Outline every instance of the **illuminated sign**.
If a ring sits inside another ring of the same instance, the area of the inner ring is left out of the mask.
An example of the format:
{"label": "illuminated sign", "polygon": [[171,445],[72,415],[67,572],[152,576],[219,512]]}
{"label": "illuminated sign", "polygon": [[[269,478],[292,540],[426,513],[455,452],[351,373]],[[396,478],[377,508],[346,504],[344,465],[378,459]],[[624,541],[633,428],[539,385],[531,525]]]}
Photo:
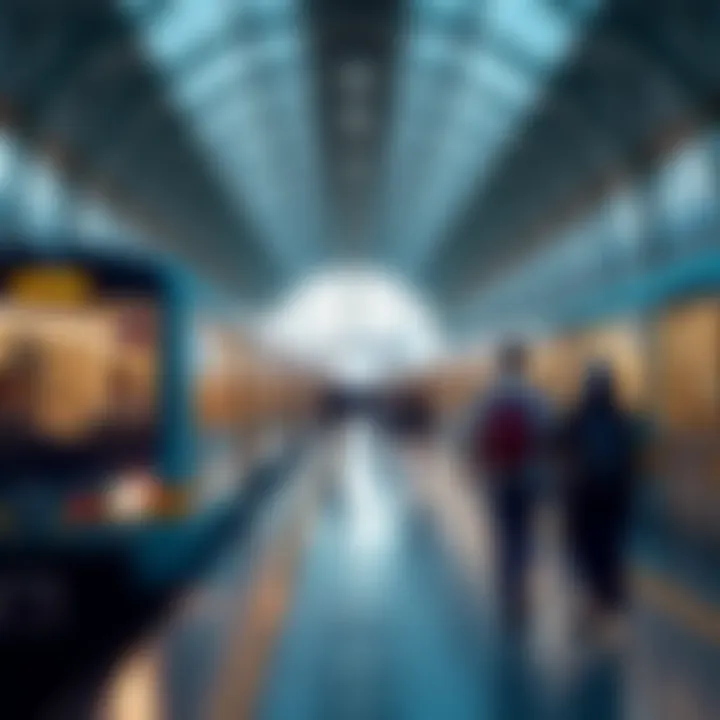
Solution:
{"label": "illuminated sign", "polygon": [[12,299],[24,304],[59,305],[65,306],[82,304],[87,302],[92,292],[92,280],[87,274],[75,268],[61,267],[31,267],[20,269],[11,274],[7,286],[7,290]]}

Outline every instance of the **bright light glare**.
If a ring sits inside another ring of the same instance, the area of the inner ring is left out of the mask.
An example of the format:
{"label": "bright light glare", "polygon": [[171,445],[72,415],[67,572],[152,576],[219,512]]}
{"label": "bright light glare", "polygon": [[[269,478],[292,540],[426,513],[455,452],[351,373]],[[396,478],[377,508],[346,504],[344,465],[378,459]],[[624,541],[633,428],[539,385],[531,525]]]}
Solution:
{"label": "bright light glare", "polygon": [[413,292],[388,275],[370,270],[354,269],[340,269],[325,272],[311,279],[296,291],[270,316],[266,334],[267,341],[277,348],[314,363],[345,381],[361,383],[377,381],[387,374],[430,362],[439,356],[444,345],[437,321],[431,312]]}
{"label": "bright light glare", "polygon": [[108,514],[114,519],[121,521],[128,521],[139,520],[151,511],[155,494],[155,485],[142,474],[129,473],[116,480],[107,492],[106,501]]}

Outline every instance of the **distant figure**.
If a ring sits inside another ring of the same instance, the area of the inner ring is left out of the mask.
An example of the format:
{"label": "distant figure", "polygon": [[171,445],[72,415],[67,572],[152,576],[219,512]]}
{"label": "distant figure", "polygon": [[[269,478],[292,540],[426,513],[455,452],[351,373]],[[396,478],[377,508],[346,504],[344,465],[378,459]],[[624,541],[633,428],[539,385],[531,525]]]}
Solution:
{"label": "distant figure", "polygon": [[334,427],[346,420],[349,414],[350,405],[347,391],[335,386],[328,386],[321,392],[318,403],[317,412],[317,416],[320,424],[324,427]]}
{"label": "distant figure", "polygon": [[427,441],[433,434],[435,430],[435,414],[431,401],[421,388],[402,388],[391,397],[390,401],[393,432],[403,441],[413,443],[422,443]]}
{"label": "distant figure", "polygon": [[595,363],[588,370],[579,401],[560,426],[560,449],[566,472],[565,506],[569,546],[581,581],[586,584],[591,600],[592,617],[598,615],[600,620],[614,620],[625,602],[624,548],[634,486],[639,474],[639,436],[638,427],[631,415],[623,409],[618,399],[612,371],[607,365]]}
{"label": "distant figure", "polygon": [[497,561],[499,572],[499,589],[505,623],[522,627],[526,620],[528,600],[527,579],[541,461],[549,424],[549,406],[544,398],[526,379],[527,351],[521,343],[509,342],[501,349],[498,359],[498,379],[474,410],[471,420],[470,452],[476,474],[486,483],[496,527]]}

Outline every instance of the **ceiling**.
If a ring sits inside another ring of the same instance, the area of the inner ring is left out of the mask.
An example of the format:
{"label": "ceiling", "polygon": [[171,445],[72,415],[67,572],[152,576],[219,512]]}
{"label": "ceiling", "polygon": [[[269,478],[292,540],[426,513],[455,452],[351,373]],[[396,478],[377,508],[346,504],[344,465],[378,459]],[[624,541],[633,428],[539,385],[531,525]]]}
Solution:
{"label": "ceiling", "polygon": [[559,227],[629,176],[646,171],[677,137],[716,117],[719,78],[717,8],[699,0],[660,4],[646,0],[182,0],[97,0],[72,13],[59,13],[40,0],[1,1],[0,117],[26,142],[59,168],[69,181],[102,195],[118,213],[142,224],[159,248],[179,253],[191,265],[234,296],[253,304],[267,300],[323,262],[371,260],[403,273],[447,308],[462,305],[491,276],[554,235]]}

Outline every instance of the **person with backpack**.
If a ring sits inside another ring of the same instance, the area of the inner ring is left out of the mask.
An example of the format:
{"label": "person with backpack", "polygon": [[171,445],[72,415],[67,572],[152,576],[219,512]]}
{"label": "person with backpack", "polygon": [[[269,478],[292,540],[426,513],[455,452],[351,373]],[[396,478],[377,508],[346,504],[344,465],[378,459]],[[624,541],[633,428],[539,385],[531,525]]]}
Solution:
{"label": "person with backpack", "polygon": [[608,365],[595,362],[588,369],[579,401],[570,411],[560,427],[560,457],[565,469],[565,509],[567,534],[570,553],[580,580],[588,588],[590,599],[591,619],[614,623],[625,602],[624,549],[635,485],[640,473],[640,428],[634,417],[623,408],[618,398],[612,371]]}
{"label": "person with backpack", "polygon": [[527,575],[530,558],[538,488],[542,469],[542,457],[549,428],[549,405],[542,394],[531,385],[527,378],[527,352],[523,344],[515,341],[507,343],[501,348],[498,359],[498,379],[474,409],[471,420],[470,453],[475,475],[485,483],[495,525],[499,594],[504,621],[508,626],[522,627],[526,620],[528,601]]}

